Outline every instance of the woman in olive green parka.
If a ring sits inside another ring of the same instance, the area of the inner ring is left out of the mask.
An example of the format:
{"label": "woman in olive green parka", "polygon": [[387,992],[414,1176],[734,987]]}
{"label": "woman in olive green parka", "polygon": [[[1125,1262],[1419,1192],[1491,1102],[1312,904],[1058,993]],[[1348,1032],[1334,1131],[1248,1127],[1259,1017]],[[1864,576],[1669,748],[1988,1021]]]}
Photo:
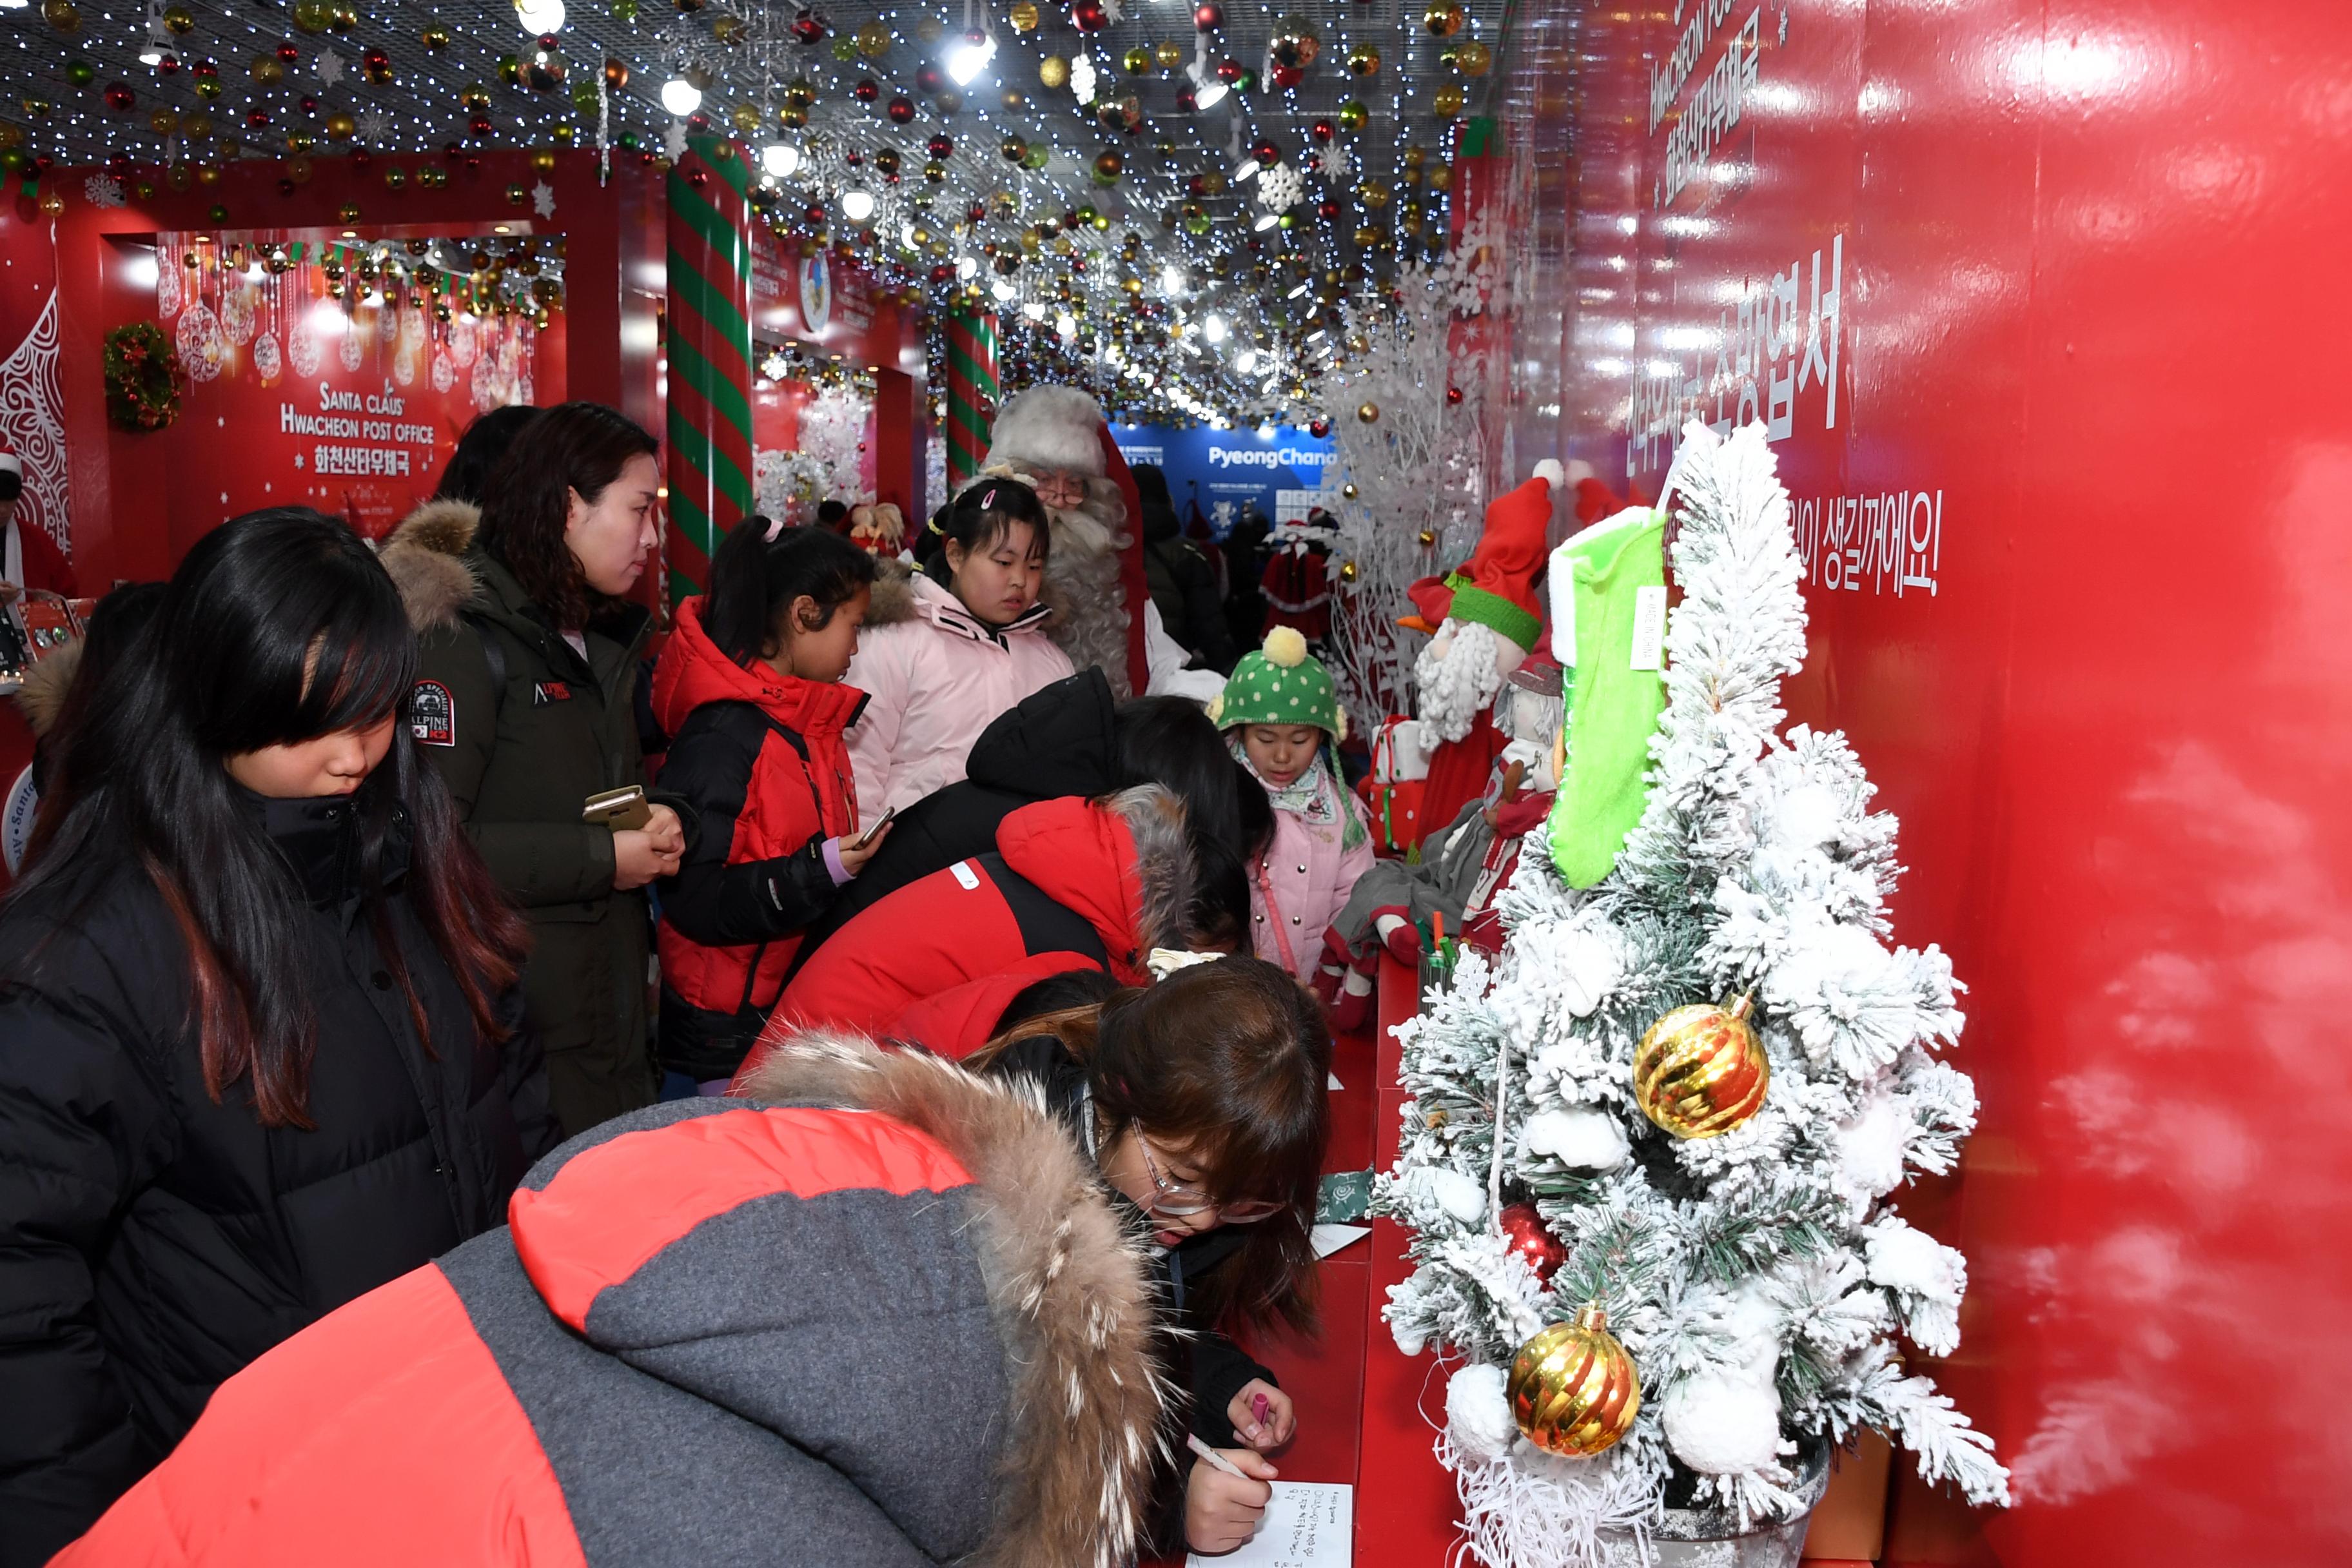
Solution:
{"label": "woman in olive green parka", "polygon": [[523,978],[528,1016],[546,1052],[551,1099],[566,1136],[654,1100],[657,1082],[647,1045],[649,927],[645,886],[677,868],[685,837],[675,811],[658,804],[646,829],[616,832],[581,819],[589,795],[645,780],[633,701],[636,662],[650,626],[646,610],[622,598],[644,571],[656,540],[656,441],[627,418],[603,405],[574,402],[545,411],[525,426],[488,479],[478,514],[460,500],[433,501],[405,521],[388,542],[383,560],[403,588],[424,649],[411,721],[424,754],[437,767],[490,870],[532,924],[535,946]]}

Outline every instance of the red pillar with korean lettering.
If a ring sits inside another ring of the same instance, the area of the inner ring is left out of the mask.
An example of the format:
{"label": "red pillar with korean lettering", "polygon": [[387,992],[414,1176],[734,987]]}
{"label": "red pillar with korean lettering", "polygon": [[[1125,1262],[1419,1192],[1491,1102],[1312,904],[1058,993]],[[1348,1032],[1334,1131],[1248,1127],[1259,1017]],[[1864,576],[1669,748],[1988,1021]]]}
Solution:
{"label": "red pillar with korean lettering", "polygon": [[996,363],[997,318],[992,312],[960,310],[950,315],[947,325],[946,470],[950,491],[978,472],[990,446],[990,431],[999,395]]}
{"label": "red pillar with korean lettering", "polygon": [[672,602],[701,590],[717,542],[754,507],[751,387],[752,379],[747,159],[740,146],[719,138],[696,137],[668,176],[667,478],[669,495],[668,586]]}

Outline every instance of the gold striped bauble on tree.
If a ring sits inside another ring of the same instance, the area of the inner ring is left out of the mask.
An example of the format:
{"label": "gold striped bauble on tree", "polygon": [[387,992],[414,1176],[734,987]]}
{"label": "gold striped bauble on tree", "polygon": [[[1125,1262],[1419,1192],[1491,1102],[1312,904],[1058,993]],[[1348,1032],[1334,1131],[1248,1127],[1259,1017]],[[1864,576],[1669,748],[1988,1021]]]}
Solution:
{"label": "gold striped bauble on tree", "polygon": [[950,491],[978,472],[990,446],[990,431],[999,395],[997,373],[997,317],[992,312],[957,310],[949,316],[946,328],[946,473]]}
{"label": "gold striped bauble on tree", "polygon": [[716,544],[755,506],[751,391],[752,379],[748,190],[751,168],[741,148],[723,138],[694,136],[667,177],[667,468],[672,602],[701,590]]}
{"label": "gold striped bauble on tree", "polygon": [[1633,1056],[1635,1101],[1653,1122],[1668,1132],[1683,1138],[1711,1138],[1744,1124],[1762,1107],[1769,1083],[1769,1059],[1749,1019],[1751,998],[1743,995],[1725,1005],[1702,1004],[1675,1008],[1655,1021],[1644,1034]]}

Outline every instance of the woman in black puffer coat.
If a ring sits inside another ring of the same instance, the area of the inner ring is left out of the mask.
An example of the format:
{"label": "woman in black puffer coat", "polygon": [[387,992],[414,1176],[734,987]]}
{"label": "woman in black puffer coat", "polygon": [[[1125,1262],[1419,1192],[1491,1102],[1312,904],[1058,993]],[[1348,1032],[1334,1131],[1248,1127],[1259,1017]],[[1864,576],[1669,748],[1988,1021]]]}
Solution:
{"label": "woman in black puffer coat", "polygon": [[217,1384],[318,1317],[498,1224],[526,1163],[552,1142],[542,1073],[512,1035],[525,939],[411,739],[404,711],[417,655],[397,590],[361,541],[331,518],[291,509],[236,519],[197,544],[173,580],[152,624],[96,692],[47,792],[27,871],[0,920],[0,1564],[37,1563],[82,1531],[187,1431]]}

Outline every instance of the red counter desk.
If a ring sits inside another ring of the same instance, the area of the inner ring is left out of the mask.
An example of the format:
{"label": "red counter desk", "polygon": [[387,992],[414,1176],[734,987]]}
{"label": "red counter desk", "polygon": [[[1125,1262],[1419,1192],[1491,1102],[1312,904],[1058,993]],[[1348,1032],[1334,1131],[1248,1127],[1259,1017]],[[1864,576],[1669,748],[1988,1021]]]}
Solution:
{"label": "red counter desk", "polygon": [[[1323,1335],[1314,1343],[1287,1340],[1251,1346],[1296,1401],[1300,1435],[1276,1460],[1286,1479],[1354,1485],[1355,1562],[1359,1568],[1446,1568],[1459,1542],[1455,1485],[1433,1454],[1444,1407],[1444,1371],[1431,1356],[1404,1356],[1380,1315],[1389,1288],[1409,1273],[1403,1228],[1377,1218],[1371,1235],[1322,1261]],[[1417,1002],[1413,972],[1384,957],[1380,978],[1378,1026],[1371,1036],[1345,1036],[1336,1043],[1334,1072],[1343,1087],[1332,1096],[1333,1136],[1325,1168],[1331,1173],[1390,1167],[1397,1156],[1404,1090],[1399,1088],[1399,1050],[1391,1028],[1412,1015]],[[1876,1554],[1886,1484],[1886,1451],[1876,1445],[1843,1465],[1816,1519],[1807,1559],[1824,1567],[1866,1563]]]}

